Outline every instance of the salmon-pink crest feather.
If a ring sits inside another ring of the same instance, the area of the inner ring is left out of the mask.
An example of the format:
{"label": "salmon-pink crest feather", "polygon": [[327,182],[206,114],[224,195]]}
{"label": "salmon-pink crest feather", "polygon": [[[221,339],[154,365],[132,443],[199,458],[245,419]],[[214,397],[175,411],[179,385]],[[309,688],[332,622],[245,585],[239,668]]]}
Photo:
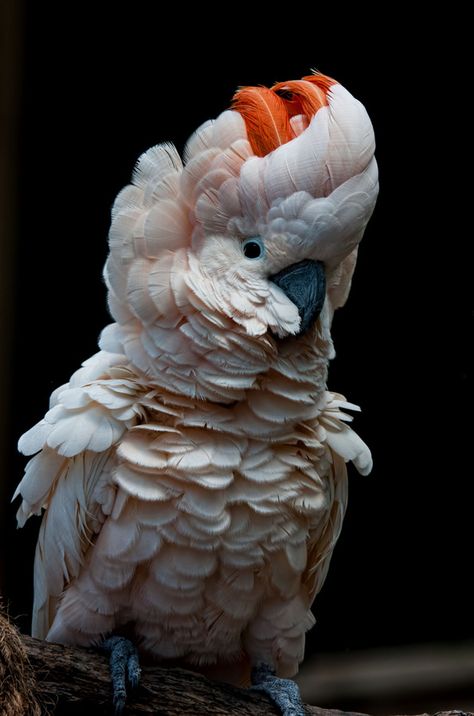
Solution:
{"label": "salmon-pink crest feather", "polygon": [[232,108],[244,117],[248,138],[254,152],[258,156],[264,156],[274,149],[290,140],[292,136],[287,108],[284,100],[272,89],[264,87],[244,87],[237,91],[233,99]]}

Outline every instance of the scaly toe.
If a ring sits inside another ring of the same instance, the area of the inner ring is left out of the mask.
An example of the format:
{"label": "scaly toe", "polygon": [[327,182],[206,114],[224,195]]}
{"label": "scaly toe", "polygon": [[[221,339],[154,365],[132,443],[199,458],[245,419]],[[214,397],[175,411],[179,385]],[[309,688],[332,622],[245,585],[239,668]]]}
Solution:
{"label": "scaly toe", "polygon": [[297,684],[293,680],[276,677],[274,671],[266,664],[262,664],[252,669],[252,688],[266,694],[281,711],[282,716],[305,716],[305,712]]}
{"label": "scaly toe", "polygon": [[127,665],[127,670],[128,680],[133,690],[138,687],[141,675],[141,669],[139,663],[138,652],[137,654],[136,649],[129,657]]}
{"label": "scaly toe", "polygon": [[127,679],[132,688],[136,688],[139,682],[141,670],[139,664],[138,652],[132,642],[123,637],[117,636],[113,636],[102,642],[101,649],[109,653],[109,662],[113,695],[113,703],[117,716],[121,715],[125,706],[127,695],[126,685]]}

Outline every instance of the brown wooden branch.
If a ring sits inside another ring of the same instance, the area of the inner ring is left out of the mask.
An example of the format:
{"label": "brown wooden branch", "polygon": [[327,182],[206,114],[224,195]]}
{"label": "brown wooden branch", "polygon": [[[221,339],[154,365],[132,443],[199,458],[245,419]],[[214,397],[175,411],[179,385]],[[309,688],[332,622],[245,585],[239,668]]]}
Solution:
{"label": "brown wooden branch", "polygon": [[[42,712],[59,716],[105,716],[112,713],[110,684],[107,657],[93,650],[74,648],[45,642],[21,635],[0,616],[0,660],[0,716],[38,716],[39,711],[34,702],[39,702]],[[179,668],[144,667],[140,687],[131,695],[125,712],[127,716],[138,716],[144,714],[153,714],[163,716],[210,716],[278,716],[278,711],[264,695],[208,680],[203,676]],[[9,709],[6,691],[9,687],[9,672],[17,671],[20,664],[20,673],[26,673],[26,691],[30,692],[22,707],[12,703]],[[357,716],[350,712],[333,711],[307,706],[307,716]],[[32,668],[28,673],[20,662],[26,658]]]}
{"label": "brown wooden branch", "polygon": [[[143,667],[141,685],[130,697],[126,711],[127,716],[138,716],[142,714],[157,714],[169,716],[181,716],[187,714],[195,716],[275,716],[279,713],[265,696],[248,690],[240,689],[222,683],[212,682],[198,674],[179,668],[153,667]],[[112,713],[110,683],[107,658],[93,650],[73,648],[39,641],[28,637],[22,637],[29,659],[37,678],[37,697],[40,703],[56,703],[52,713],[60,715],[79,714],[89,716]],[[332,712],[308,706],[308,714],[316,716],[335,716],[341,712]]]}

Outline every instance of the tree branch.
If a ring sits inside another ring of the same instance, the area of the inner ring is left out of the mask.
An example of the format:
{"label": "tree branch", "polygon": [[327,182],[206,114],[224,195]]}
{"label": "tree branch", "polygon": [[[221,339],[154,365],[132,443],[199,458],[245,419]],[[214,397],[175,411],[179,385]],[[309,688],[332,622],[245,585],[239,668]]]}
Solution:
{"label": "tree branch", "polygon": [[[182,716],[186,714],[198,716],[278,716],[279,712],[264,695],[222,683],[212,682],[199,674],[179,668],[163,668],[154,666],[143,668],[140,686],[130,697],[126,713],[130,716],[146,714],[162,714],[168,716]],[[92,650],[74,648],[43,642],[24,636],[22,639],[37,679],[37,697],[39,701],[51,703],[52,699],[57,699],[54,714],[86,714],[92,716],[111,713],[111,692],[107,657]],[[308,716],[334,716],[339,713],[308,706]]]}
{"label": "tree branch", "polygon": [[[38,716],[40,712],[34,701],[41,705],[41,712],[62,716],[104,716],[112,713],[110,682],[107,657],[91,649],[81,649],[40,641],[20,634],[0,615],[0,700],[0,713],[10,716]],[[183,669],[154,667],[144,667],[139,688],[131,694],[126,710],[126,716],[139,716],[145,714],[152,714],[164,716],[182,716],[187,714],[197,716],[277,716],[279,712],[264,695],[225,684],[209,681],[205,677]],[[18,684],[18,672],[26,676],[23,693],[28,693],[22,709],[17,707],[7,693],[12,681]],[[333,711],[307,706],[307,716],[357,716],[350,712]],[[10,708],[2,711],[2,704],[9,704]]]}

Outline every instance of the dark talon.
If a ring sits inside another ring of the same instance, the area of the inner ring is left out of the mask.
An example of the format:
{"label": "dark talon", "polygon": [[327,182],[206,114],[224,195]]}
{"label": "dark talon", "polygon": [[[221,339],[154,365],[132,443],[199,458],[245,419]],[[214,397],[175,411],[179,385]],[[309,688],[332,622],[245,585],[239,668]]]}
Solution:
{"label": "dark talon", "polygon": [[262,663],[252,669],[251,677],[253,689],[265,693],[275,704],[280,709],[282,716],[304,716],[305,712],[297,684],[293,680],[276,677],[275,672],[269,665]]}
{"label": "dark talon", "polygon": [[117,716],[121,715],[125,706],[127,694],[126,686],[127,678],[131,688],[136,688],[139,682],[141,670],[140,670],[138,653],[133,643],[124,637],[116,636],[112,636],[104,641],[101,646],[101,649],[110,655],[109,660],[113,694],[113,703]]}
{"label": "dark talon", "polygon": [[140,680],[141,672],[138,654],[135,650],[129,657],[127,665],[127,673],[129,682],[132,688],[133,689],[137,688]]}

